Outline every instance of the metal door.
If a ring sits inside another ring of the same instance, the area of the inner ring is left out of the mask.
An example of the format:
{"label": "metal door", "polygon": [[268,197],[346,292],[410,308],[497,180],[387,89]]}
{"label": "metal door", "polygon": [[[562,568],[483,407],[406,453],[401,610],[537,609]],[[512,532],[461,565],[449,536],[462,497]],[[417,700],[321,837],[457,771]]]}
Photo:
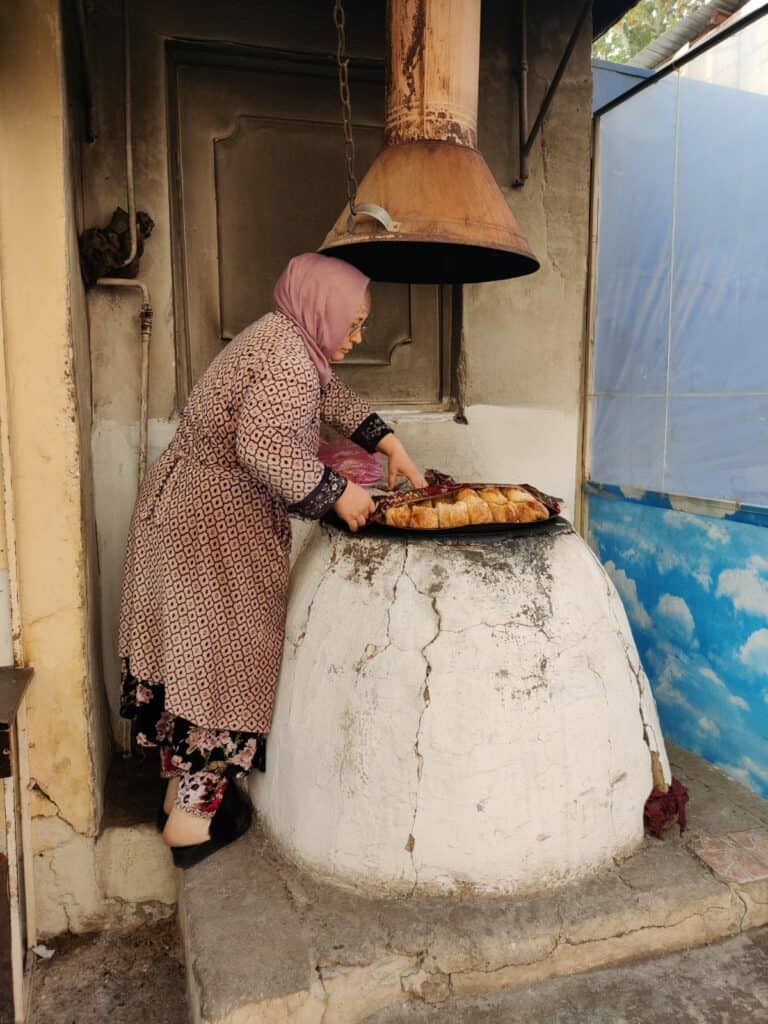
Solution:
{"label": "metal door", "polygon": [[[189,388],[226,341],[272,307],[272,286],[287,260],[296,253],[316,249],[345,202],[344,156],[335,65],[326,57],[180,45],[169,46],[172,190],[173,196],[178,385],[180,404],[185,401]],[[445,398],[447,346],[442,344],[445,300],[439,287],[377,284],[373,288],[373,309],[367,342],[346,360],[340,375],[377,404],[435,407]],[[384,91],[382,66],[372,60],[359,69],[352,87],[358,174],[362,174],[381,147]]]}

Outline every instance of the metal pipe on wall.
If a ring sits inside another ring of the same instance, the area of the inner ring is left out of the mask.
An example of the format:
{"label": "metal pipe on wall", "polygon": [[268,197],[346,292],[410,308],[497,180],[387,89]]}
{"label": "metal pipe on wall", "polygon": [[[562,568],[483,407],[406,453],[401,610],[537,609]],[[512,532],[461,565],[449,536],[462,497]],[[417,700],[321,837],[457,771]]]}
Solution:
{"label": "metal pipe on wall", "polygon": [[528,132],[528,115],[527,6],[526,0],[521,0],[521,21],[522,27],[521,50],[521,60],[518,74],[519,92],[518,128],[519,140],[519,173],[513,184],[514,188],[523,186],[528,176],[528,158],[574,50],[586,20],[592,9],[592,0],[585,0],[574,28],[570,36],[564,52],[544,96],[532,128]]}
{"label": "metal pipe on wall", "polygon": [[[142,293],[142,305],[140,310],[141,354],[141,375],[140,398],[138,479],[139,485],[146,471],[148,447],[148,416],[149,360],[153,314],[148,286],[139,279],[117,278],[101,278],[95,283],[99,286],[139,288]],[[132,90],[130,28],[128,10],[128,0],[123,1],[124,64],[124,103],[126,182],[130,245],[129,253],[122,265],[127,266],[135,260],[138,248],[132,138]]]}
{"label": "metal pipe on wall", "polygon": [[529,129],[528,124],[528,39],[527,0],[520,0],[521,4],[520,64],[518,74],[518,130],[519,174],[513,185],[518,186],[523,185],[528,176],[527,146]]}
{"label": "metal pipe on wall", "polygon": [[140,432],[138,470],[138,483],[140,484],[146,471],[148,452],[148,417],[149,361],[152,330],[153,311],[148,288],[144,282],[138,279],[112,278],[100,278],[97,282],[97,286],[136,288],[142,292],[142,305],[140,309],[141,354],[140,416],[139,420]]}
{"label": "metal pipe on wall", "polygon": [[123,4],[124,64],[124,103],[126,182],[130,239],[130,248],[128,256],[124,261],[123,266],[129,265],[136,257],[138,245],[136,218],[132,136],[132,90],[130,29],[128,11],[128,0],[124,0]]}

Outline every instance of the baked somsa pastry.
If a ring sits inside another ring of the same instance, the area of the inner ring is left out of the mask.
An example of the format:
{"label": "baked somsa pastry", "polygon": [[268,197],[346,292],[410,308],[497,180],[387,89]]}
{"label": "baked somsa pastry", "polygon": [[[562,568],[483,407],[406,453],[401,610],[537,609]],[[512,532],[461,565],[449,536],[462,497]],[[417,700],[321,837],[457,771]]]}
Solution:
{"label": "baked somsa pastry", "polygon": [[520,507],[518,503],[509,503],[504,506],[505,520],[508,523],[516,523],[520,522],[519,509]]}
{"label": "baked somsa pastry", "polygon": [[479,490],[478,495],[481,499],[492,505],[503,505],[507,503],[507,500],[500,490],[494,487],[484,487]]}
{"label": "baked somsa pastry", "polygon": [[508,522],[508,511],[510,507],[508,503],[504,502],[502,503],[488,503],[488,507],[490,511],[493,522],[500,523],[504,523]]}
{"label": "baked somsa pastry", "polygon": [[530,495],[528,501],[515,502],[509,505],[510,509],[514,508],[517,514],[516,522],[527,523],[541,521],[549,518],[549,512],[545,506]]}
{"label": "baked somsa pastry", "polygon": [[557,511],[556,500],[547,498],[528,485],[455,484],[450,477],[432,483],[418,491],[404,491],[382,499],[374,520],[395,528],[407,530],[448,530],[471,526],[502,524],[507,525],[535,523],[549,519],[552,510]]}
{"label": "baked somsa pastry", "polygon": [[502,492],[507,501],[512,502],[526,502],[534,500],[530,492],[520,487],[516,487],[506,487],[502,488]]}
{"label": "baked somsa pastry", "polygon": [[434,508],[432,502],[428,501],[423,504],[419,503],[411,507],[411,528],[418,529],[437,529],[439,525],[438,509]]}
{"label": "baked somsa pastry", "polygon": [[442,528],[453,528],[470,525],[468,510],[466,503],[457,501],[453,503],[443,502],[438,501],[436,504],[436,510],[438,514],[439,526]]}
{"label": "baked somsa pastry", "polygon": [[385,520],[387,525],[399,528],[408,528],[411,524],[411,507],[407,504],[386,509],[385,514]]}
{"label": "baked somsa pastry", "polygon": [[467,501],[467,506],[470,523],[474,525],[479,525],[493,522],[493,518],[490,505],[481,499],[474,501]]}

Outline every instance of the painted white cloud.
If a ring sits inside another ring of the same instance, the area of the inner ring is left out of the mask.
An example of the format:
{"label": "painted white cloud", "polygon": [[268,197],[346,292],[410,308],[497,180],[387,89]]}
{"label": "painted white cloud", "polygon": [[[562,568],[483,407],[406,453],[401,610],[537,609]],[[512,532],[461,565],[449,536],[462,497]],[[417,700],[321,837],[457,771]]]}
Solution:
{"label": "painted white cloud", "polygon": [[725,543],[729,538],[727,527],[708,518],[683,512],[669,510],[662,515],[666,525],[674,529],[696,529],[703,532],[711,543],[711,545]]}
{"label": "painted white cloud", "polygon": [[730,695],[728,699],[732,704],[741,709],[747,711],[751,711],[750,706],[747,701],[740,697],[736,695]]}
{"label": "painted white cloud", "polygon": [[657,615],[667,620],[685,639],[689,640],[693,637],[695,626],[693,616],[684,599],[676,595],[664,594],[659,600],[656,611]]}
{"label": "painted white cloud", "polygon": [[656,559],[656,566],[661,573],[665,574],[677,569],[684,574],[695,579],[705,590],[709,591],[712,585],[712,579],[710,574],[708,561],[698,556],[691,557],[680,551],[670,547],[663,547],[658,552]]}
{"label": "painted white cloud", "polygon": [[740,782],[747,787],[752,788],[752,781],[749,772],[744,768],[729,764],[720,762],[716,762],[716,766],[726,773],[726,774]]}
{"label": "painted white cloud", "polygon": [[711,719],[705,716],[699,716],[697,720],[699,726],[702,732],[709,733],[715,736],[720,736],[720,729]]}
{"label": "painted white cloud", "polygon": [[755,559],[750,559],[749,568],[724,570],[719,577],[715,596],[729,598],[736,609],[768,617],[768,581],[759,575]]}
{"label": "painted white cloud", "polygon": [[752,759],[746,756],[741,759],[740,764],[751,774],[759,779],[763,782],[768,783],[768,763],[764,764],[759,764]]}
{"label": "painted white cloud", "polygon": [[715,736],[720,736],[720,730],[717,724],[710,718],[701,714],[699,709],[694,706],[680,689],[673,685],[673,681],[684,676],[684,672],[673,661],[668,661],[654,690],[655,697],[659,703],[668,705],[676,705],[683,710],[691,723],[695,723],[700,733]]}
{"label": "painted white cloud", "polygon": [[612,536],[627,543],[631,543],[633,547],[650,554],[655,552],[656,548],[655,544],[641,535],[626,518],[624,522],[618,522],[596,518],[591,518],[590,527],[593,532],[598,535]]}
{"label": "painted white cloud", "polygon": [[762,628],[751,634],[739,652],[739,659],[745,664],[755,669],[768,672],[768,629]]}
{"label": "painted white cloud", "polygon": [[[711,682],[716,687],[728,692],[728,686],[712,669],[707,666],[699,666],[699,674]],[[747,711],[751,710],[750,706],[747,701],[739,696],[728,693],[728,699],[731,704],[743,710]]]}
{"label": "painted white cloud", "polygon": [[605,568],[617,589],[626,607],[630,620],[640,628],[648,630],[653,625],[650,616],[639,598],[635,581],[628,576],[623,569],[618,568],[612,560],[605,563]]}
{"label": "painted white cloud", "polygon": [[718,688],[727,689],[725,682],[709,667],[699,667],[699,673],[711,682]]}

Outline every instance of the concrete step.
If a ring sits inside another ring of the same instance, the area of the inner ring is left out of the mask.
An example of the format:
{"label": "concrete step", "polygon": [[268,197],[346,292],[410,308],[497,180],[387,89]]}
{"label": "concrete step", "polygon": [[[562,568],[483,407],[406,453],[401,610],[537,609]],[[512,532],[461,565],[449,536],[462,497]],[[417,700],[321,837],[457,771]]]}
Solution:
{"label": "concrete step", "polygon": [[189,872],[180,875],[180,921],[184,937],[192,1020],[199,1024],[243,1024],[290,1021],[300,1024],[352,1024],[369,1020],[413,1020],[413,1004],[451,1009],[470,997],[515,990],[556,977],[706,944],[768,922],[768,804],[692,754],[671,747],[674,773],[690,787],[690,830],[682,840],[673,832],[663,841],[648,839],[635,855],[610,870],[558,890],[518,899],[475,899],[377,898],[321,882],[286,861],[259,829]]}
{"label": "concrete step", "polygon": [[43,880],[38,890],[37,925],[40,939],[70,931],[78,933],[135,925],[172,916],[176,906],[176,879],[171,856],[155,826],[155,817],[162,790],[156,758],[124,758],[117,754],[110,768],[105,797],[105,812],[100,834],[96,837],[81,836],[56,814],[56,807],[41,794],[35,792],[36,808],[33,831],[35,873]]}
{"label": "concrete step", "polygon": [[432,1006],[413,1001],[380,1011],[367,1019],[366,1024],[640,1024],[702,1024],[717,1021],[721,1024],[764,1024],[768,1019],[768,928],[756,929],[705,947],[669,954],[664,957],[562,977],[518,990],[460,999],[449,1005]]}

